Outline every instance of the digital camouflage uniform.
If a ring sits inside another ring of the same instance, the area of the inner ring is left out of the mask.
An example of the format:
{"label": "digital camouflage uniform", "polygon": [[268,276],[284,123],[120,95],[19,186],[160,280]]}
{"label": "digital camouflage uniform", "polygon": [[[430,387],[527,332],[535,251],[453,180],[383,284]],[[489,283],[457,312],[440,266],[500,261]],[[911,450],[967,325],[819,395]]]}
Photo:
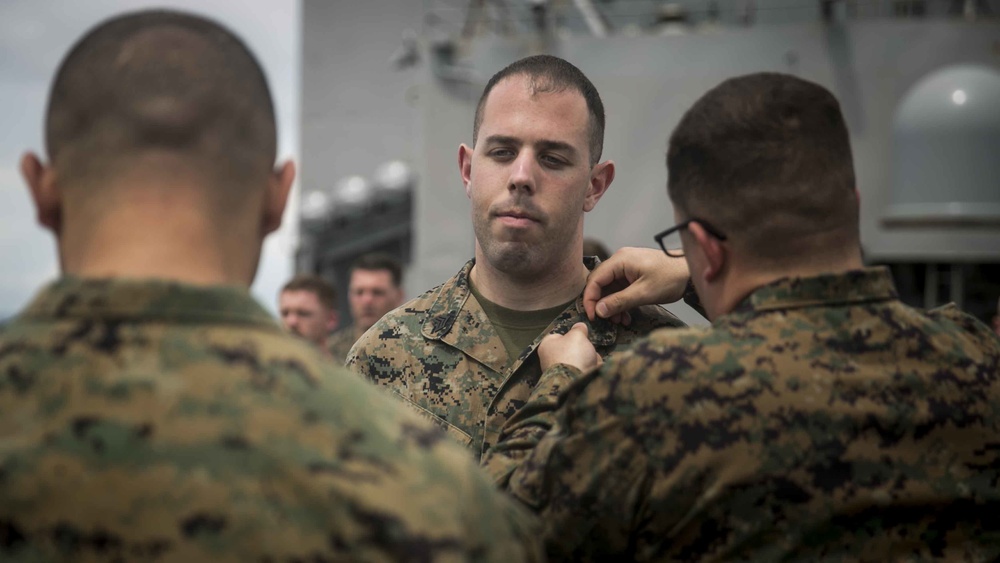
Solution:
{"label": "digital camouflage uniform", "polygon": [[0,332],[0,561],[405,561],[516,560],[532,555],[531,531],[518,512],[443,433],[344,370],[336,369],[310,344],[287,335],[244,290],[224,287],[205,288],[166,282],[63,279],[45,289],[23,314]]}
{"label": "digital camouflage uniform", "polygon": [[1000,554],[1000,342],[983,324],[950,305],[927,313],[901,304],[886,269],[869,269],[834,275],[782,280],[758,289],[729,314],[716,319],[712,327],[657,332],[587,375],[561,364],[547,370],[527,406],[508,423],[501,443],[483,461],[490,472],[508,491],[541,514],[552,560],[634,559],[638,560],[873,561],[929,560],[995,561]]}
{"label": "digital camouflage uniform", "polygon": [[[558,316],[514,362],[510,362],[504,345],[469,287],[469,277],[474,261],[469,261],[457,275],[385,316],[363,335],[352,350],[347,365],[381,386],[387,387],[426,416],[445,426],[450,434],[474,451],[477,459],[497,440],[502,426],[525,402],[541,374],[536,348],[543,335],[554,332],[565,333],[577,322],[587,322],[591,340],[602,357],[658,328],[685,326],[678,319],[660,307],[644,307],[632,312],[632,325],[625,327],[601,320],[589,322],[579,298]],[[590,269],[596,266],[595,259],[584,259]]]}
{"label": "digital camouflage uniform", "polygon": [[329,353],[337,365],[343,365],[352,347],[357,340],[353,326],[347,326],[335,332],[327,339],[326,348]]}

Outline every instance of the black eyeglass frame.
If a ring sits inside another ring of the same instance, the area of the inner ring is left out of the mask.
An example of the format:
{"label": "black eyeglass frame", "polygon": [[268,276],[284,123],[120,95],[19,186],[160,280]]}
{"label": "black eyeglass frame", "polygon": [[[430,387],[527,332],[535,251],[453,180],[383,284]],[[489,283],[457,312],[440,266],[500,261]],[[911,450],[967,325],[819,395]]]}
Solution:
{"label": "black eyeglass frame", "polygon": [[711,235],[721,241],[727,240],[727,236],[704,220],[696,218],[691,218],[661,232],[653,236],[654,239],[668,256],[676,258],[680,258],[684,256],[683,249],[677,249],[673,250],[667,249],[663,242],[664,238],[675,232],[689,227],[691,223],[698,223]]}

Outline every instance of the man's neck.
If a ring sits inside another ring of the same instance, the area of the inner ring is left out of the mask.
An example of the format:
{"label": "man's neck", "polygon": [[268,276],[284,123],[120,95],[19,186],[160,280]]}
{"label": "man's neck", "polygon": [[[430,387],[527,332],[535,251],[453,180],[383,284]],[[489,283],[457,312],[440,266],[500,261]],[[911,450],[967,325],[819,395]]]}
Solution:
{"label": "man's neck", "polygon": [[219,234],[219,226],[209,224],[194,213],[143,218],[134,214],[128,217],[108,217],[94,225],[85,226],[68,221],[59,245],[64,273],[91,278],[123,277],[141,279],[157,278],[202,285],[237,285],[248,286],[252,279],[256,263],[256,256],[250,256],[246,249],[253,243],[244,242],[241,248],[233,248],[229,242],[233,237]]}
{"label": "man's neck", "polygon": [[538,276],[530,278],[522,278],[511,276],[493,267],[477,249],[476,262],[471,272],[472,283],[484,297],[497,305],[510,309],[522,311],[540,310],[558,306],[574,299],[580,295],[585,285],[588,271],[582,260],[582,254],[575,256],[575,260],[567,260],[547,270]]}

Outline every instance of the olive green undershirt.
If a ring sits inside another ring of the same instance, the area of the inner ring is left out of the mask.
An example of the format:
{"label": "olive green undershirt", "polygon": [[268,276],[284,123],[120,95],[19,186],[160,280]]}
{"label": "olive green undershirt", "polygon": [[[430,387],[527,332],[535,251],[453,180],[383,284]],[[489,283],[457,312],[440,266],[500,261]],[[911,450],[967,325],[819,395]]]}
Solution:
{"label": "olive green undershirt", "polygon": [[507,352],[508,358],[508,364],[512,364],[520,355],[522,351],[532,344],[539,335],[550,325],[553,320],[569,306],[574,303],[575,299],[555,307],[530,311],[519,311],[503,307],[488,300],[473,286],[470,279],[470,290],[481,306],[495,329]]}

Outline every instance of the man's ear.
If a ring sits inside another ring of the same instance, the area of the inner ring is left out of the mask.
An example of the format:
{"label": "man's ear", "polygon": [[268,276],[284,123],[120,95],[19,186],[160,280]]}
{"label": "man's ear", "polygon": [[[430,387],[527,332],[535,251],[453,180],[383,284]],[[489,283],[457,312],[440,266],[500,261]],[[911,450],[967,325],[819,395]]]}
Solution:
{"label": "man's ear", "polygon": [[458,157],[460,172],[467,196],[471,198],[470,191],[471,174],[473,149],[462,143],[459,148],[459,152]]}
{"label": "man's ear", "polygon": [[335,310],[329,312],[329,314],[327,318],[326,327],[325,327],[327,332],[333,332],[338,328],[339,324],[339,313]]}
{"label": "man's ear", "polygon": [[263,226],[265,235],[275,231],[281,226],[282,217],[295,177],[296,171],[294,163],[287,161],[272,173],[265,196],[264,205]]}
{"label": "man's ear", "polygon": [[690,223],[688,227],[689,232],[704,259],[700,265],[702,269],[701,274],[705,281],[711,282],[717,278],[725,267],[728,257],[726,248],[723,242],[708,233],[697,221]]}
{"label": "man's ear", "polygon": [[62,206],[61,195],[57,187],[55,171],[49,166],[45,165],[35,153],[27,152],[22,157],[20,163],[21,172],[30,191],[35,206],[38,223],[58,236],[61,232],[62,222],[61,210]]}
{"label": "man's ear", "polygon": [[608,160],[593,167],[591,174],[590,183],[586,197],[584,201],[584,206],[583,210],[587,212],[591,211],[606,192],[610,186],[615,176],[615,166],[613,161]]}

